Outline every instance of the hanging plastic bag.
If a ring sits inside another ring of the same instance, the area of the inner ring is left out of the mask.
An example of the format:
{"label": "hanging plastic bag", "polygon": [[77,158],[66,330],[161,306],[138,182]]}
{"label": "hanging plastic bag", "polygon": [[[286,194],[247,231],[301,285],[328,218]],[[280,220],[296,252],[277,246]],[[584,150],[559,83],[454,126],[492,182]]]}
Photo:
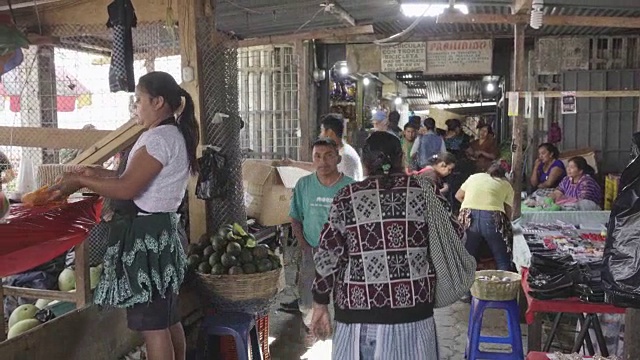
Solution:
{"label": "hanging plastic bag", "polygon": [[607,228],[607,237],[604,254],[602,277],[605,290],[605,298],[607,302],[622,307],[640,308],[640,251],[640,155],[640,132],[633,135],[633,147],[632,152],[635,156],[621,175],[620,184],[620,191],[614,202]]}
{"label": "hanging plastic bag", "polygon": [[206,147],[203,152],[203,156],[199,159],[200,171],[196,191],[196,196],[202,200],[210,200],[216,198],[222,198],[226,196],[229,182],[229,172],[226,168],[227,164],[227,160],[225,156],[220,153],[220,148],[214,147]]}

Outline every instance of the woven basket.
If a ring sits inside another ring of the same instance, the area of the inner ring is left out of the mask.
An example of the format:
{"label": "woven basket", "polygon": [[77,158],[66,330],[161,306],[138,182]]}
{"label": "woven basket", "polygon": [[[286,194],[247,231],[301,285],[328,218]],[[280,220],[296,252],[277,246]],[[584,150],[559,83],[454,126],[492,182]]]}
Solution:
{"label": "woven basket", "polygon": [[214,298],[220,298],[229,301],[243,301],[274,298],[278,291],[278,282],[282,268],[278,268],[264,273],[233,275],[213,275],[197,273],[199,280],[201,291],[207,296]]}
{"label": "woven basket", "polygon": [[[472,296],[480,300],[495,301],[506,301],[516,299],[519,293],[521,282],[521,276],[517,273],[499,270],[482,270],[476,272],[476,279],[471,288],[471,292]],[[482,276],[485,276],[489,278],[496,276],[501,279],[505,278],[509,278],[511,281],[485,280],[478,279]]]}

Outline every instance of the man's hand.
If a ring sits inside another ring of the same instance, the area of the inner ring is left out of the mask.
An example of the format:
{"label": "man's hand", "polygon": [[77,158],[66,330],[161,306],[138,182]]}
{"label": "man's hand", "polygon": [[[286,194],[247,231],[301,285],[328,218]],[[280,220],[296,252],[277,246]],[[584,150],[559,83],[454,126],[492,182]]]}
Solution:
{"label": "man's hand", "polygon": [[313,307],[313,312],[311,324],[310,329],[313,335],[320,340],[325,340],[329,339],[332,335],[332,327],[330,315],[327,305],[318,304],[314,302]]}

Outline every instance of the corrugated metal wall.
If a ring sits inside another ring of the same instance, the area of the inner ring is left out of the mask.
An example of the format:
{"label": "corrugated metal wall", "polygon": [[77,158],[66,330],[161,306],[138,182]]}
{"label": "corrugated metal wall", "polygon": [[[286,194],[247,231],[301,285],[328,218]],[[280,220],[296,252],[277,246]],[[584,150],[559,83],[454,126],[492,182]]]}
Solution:
{"label": "corrugated metal wall", "polygon": [[297,160],[299,156],[300,140],[300,124],[298,90],[297,59],[293,52],[293,47],[288,45],[279,45],[242,48],[238,49],[239,112],[246,125],[241,132],[241,147],[248,157],[257,158],[289,158]]}
{"label": "corrugated metal wall", "polygon": [[[601,173],[621,172],[628,163],[631,144],[631,135],[638,130],[639,112],[639,98],[611,98],[593,97],[593,98],[577,98],[577,114],[562,115],[561,126],[563,130],[563,140],[561,144],[561,150],[570,150],[584,148],[592,148],[596,150]],[[634,90],[640,89],[640,70],[621,70],[617,71],[587,71],[567,72],[563,73],[563,90],[591,91]]]}

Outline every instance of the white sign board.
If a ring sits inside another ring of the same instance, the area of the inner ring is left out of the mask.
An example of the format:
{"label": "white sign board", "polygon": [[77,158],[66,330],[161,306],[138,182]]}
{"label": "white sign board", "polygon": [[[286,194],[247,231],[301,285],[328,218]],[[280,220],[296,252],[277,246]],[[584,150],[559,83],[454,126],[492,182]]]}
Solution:
{"label": "white sign board", "polygon": [[381,72],[401,72],[420,71],[424,72],[426,69],[426,43],[422,42],[409,42],[394,46],[383,47],[381,51]]}
{"label": "white sign board", "polygon": [[493,41],[489,39],[487,40],[464,40],[442,41],[431,41],[427,42],[427,74],[492,74]]}

